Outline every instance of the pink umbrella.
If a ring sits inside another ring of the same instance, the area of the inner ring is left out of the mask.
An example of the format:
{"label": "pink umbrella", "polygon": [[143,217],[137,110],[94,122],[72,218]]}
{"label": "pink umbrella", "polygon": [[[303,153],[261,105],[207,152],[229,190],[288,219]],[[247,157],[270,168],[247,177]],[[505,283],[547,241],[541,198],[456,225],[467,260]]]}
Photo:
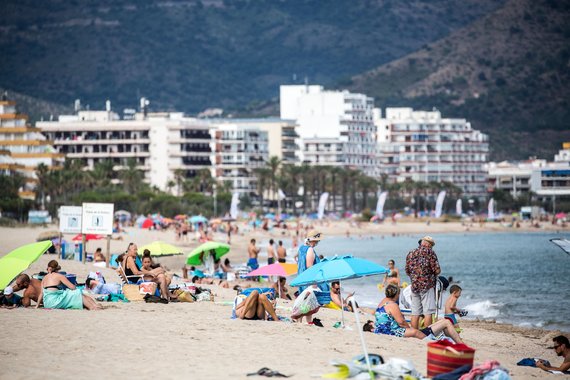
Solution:
{"label": "pink umbrella", "polygon": [[[259,276],[275,276],[286,277],[292,275],[297,274],[298,269],[296,264],[278,263],[280,262],[268,265],[259,268],[245,275],[250,277]],[[279,289],[279,293],[277,296],[277,298],[281,295],[281,284],[278,280]]]}
{"label": "pink umbrella", "polygon": [[556,219],[562,219],[566,218],[567,214],[562,212],[558,213],[555,216]]}

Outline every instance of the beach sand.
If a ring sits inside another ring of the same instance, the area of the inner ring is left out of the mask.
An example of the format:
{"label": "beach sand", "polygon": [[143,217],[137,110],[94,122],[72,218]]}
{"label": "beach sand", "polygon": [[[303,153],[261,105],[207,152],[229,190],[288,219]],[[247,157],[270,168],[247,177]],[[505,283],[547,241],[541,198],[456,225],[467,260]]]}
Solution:
{"label": "beach sand", "polygon": [[[323,309],[317,313],[325,328],[282,322],[230,320],[231,304],[236,291],[205,285],[216,293],[215,302],[155,304],[141,302],[121,303],[102,303],[105,309],[97,312],[32,309],[0,310],[0,379],[21,379],[33,377],[65,379],[148,379],[152,378],[173,379],[187,378],[195,379],[262,378],[245,376],[266,366],[297,379],[308,379],[334,371],[330,360],[347,360],[363,352],[352,314],[345,314],[346,322],[353,330],[336,329],[331,326],[341,318],[338,311]],[[546,348],[559,332],[524,328],[488,322],[461,321],[465,343],[476,349],[476,363],[494,358],[511,371],[513,378],[520,379],[555,377],[535,368],[516,366],[516,362],[525,357],[542,357],[557,366],[563,361]],[[465,227],[458,223],[404,223],[380,225],[365,225],[359,230],[345,222],[337,222],[318,227],[327,235],[343,235],[349,228],[352,234],[420,234],[442,232],[465,232]],[[396,357],[411,360],[419,371],[426,375],[426,342],[365,333],[368,352],[380,354],[386,359]],[[147,231],[129,229],[122,241],[113,240],[110,247],[113,253],[124,251],[131,240],[140,246],[155,240],[161,240],[180,245],[188,252],[198,244],[194,241],[182,244],[176,241],[172,231]],[[33,242],[42,231],[57,229],[52,227],[0,228],[2,255],[21,245]],[[246,245],[250,237],[266,239],[272,234],[258,230],[234,237],[229,257],[235,265],[246,261]],[[65,271],[76,274],[82,283],[89,271],[101,270],[109,282],[119,281],[114,270],[67,260],[59,262]],[[183,256],[160,258],[161,263],[179,274]],[[45,254],[25,272],[32,274],[45,269],[47,262],[56,256]],[[499,225],[477,227],[469,229],[474,232],[514,231]],[[279,300],[278,315],[290,316],[291,302]],[[105,250],[105,241],[88,242],[89,252],[100,246]],[[361,323],[373,317],[361,314]],[[282,235],[277,232],[272,235],[277,238]],[[226,241],[221,234],[216,238]]]}

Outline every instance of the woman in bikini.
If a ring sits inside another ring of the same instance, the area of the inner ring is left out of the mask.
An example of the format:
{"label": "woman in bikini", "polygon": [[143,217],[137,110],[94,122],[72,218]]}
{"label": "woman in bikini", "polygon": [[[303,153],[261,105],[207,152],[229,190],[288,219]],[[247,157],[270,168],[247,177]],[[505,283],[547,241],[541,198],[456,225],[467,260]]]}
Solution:
{"label": "woman in bikini", "polygon": [[[43,302],[45,308],[56,309],[83,309],[84,307],[89,310],[99,310],[101,308],[92,298],[82,294],[81,290],[76,288],[65,276],[56,272],[61,269],[56,260],[51,260],[48,264],[48,274],[43,277],[41,284],[41,289],[36,308]],[[68,289],[61,290],[60,285],[65,285]]]}
{"label": "woman in bikini", "polygon": [[385,293],[386,297],[380,302],[375,313],[376,322],[374,332],[380,334],[391,335],[401,337],[413,337],[422,339],[431,334],[436,336],[442,332],[453,340],[458,343],[463,343],[460,337],[449,320],[444,319],[440,320],[421,330],[414,329],[405,320],[397,302],[400,294],[400,288],[393,284],[386,285]]}
{"label": "woman in bikini", "polygon": [[130,282],[137,283],[137,276],[142,280],[151,281],[156,283],[160,289],[161,297],[169,300],[169,294],[168,289],[169,281],[163,268],[159,267],[154,269],[148,270],[138,267],[136,260],[138,249],[137,245],[131,242],[128,247],[127,252],[124,258],[123,265],[124,265],[123,269],[128,281]]}

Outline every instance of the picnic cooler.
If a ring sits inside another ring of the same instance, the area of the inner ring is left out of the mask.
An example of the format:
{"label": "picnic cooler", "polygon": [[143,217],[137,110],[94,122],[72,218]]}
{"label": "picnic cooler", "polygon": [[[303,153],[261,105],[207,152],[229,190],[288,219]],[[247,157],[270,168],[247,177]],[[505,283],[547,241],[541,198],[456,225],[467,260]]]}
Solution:
{"label": "picnic cooler", "polygon": [[427,362],[427,373],[428,377],[433,377],[439,374],[447,373],[465,365],[473,365],[475,352],[476,350],[464,344],[455,344],[445,340],[428,343]]}

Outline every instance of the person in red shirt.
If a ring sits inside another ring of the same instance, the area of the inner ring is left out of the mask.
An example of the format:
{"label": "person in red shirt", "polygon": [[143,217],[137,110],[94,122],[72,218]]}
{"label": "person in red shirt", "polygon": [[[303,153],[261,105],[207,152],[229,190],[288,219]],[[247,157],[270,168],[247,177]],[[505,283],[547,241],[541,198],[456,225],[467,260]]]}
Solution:
{"label": "person in red shirt", "polygon": [[406,258],[406,262],[405,271],[411,280],[411,312],[412,316],[411,321],[412,328],[418,329],[421,314],[425,317],[424,324],[426,328],[432,324],[432,316],[436,311],[436,304],[435,297],[437,277],[441,272],[437,256],[433,250],[435,243],[434,239],[429,236],[424,236],[419,242],[419,247],[409,252]]}

